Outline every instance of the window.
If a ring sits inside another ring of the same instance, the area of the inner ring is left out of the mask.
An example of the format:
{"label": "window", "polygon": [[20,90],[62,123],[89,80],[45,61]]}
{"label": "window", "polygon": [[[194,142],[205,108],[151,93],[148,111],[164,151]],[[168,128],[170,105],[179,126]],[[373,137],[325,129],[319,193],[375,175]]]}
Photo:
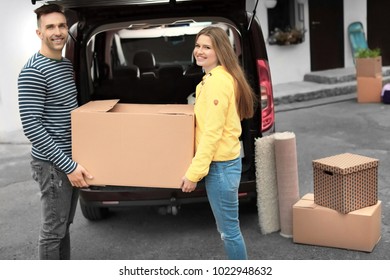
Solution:
{"label": "window", "polygon": [[283,45],[298,44],[304,42],[304,35],[305,31],[304,26],[304,14],[303,16],[304,8],[302,3],[297,3],[302,1],[294,0],[277,0],[276,6],[267,10],[268,16],[269,37],[268,40],[269,44],[274,45]]}

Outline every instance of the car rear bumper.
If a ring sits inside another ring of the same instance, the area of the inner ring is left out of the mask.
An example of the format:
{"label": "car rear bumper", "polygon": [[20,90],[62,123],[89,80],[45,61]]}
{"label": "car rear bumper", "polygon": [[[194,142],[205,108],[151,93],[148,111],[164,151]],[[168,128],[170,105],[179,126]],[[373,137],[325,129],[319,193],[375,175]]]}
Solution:
{"label": "car rear bumper", "polygon": [[[92,186],[87,189],[82,189],[80,193],[80,198],[83,204],[88,206],[113,208],[114,207],[141,206],[175,205],[195,203],[203,202],[207,201],[207,194],[203,182],[200,182],[194,192],[190,193],[184,193],[179,189],[127,187],[122,187],[110,186],[102,187]],[[248,200],[256,198],[256,185],[254,180],[240,183],[239,196],[240,200]]]}

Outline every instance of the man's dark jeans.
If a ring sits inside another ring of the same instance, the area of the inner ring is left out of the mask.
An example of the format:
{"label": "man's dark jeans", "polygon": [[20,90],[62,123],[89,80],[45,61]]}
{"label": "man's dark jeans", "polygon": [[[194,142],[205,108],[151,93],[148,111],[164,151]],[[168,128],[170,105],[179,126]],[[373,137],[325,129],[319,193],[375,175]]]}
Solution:
{"label": "man's dark jeans", "polygon": [[76,210],[79,193],[78,189],[72,187],[66,174],[57,168],[53,163],[34,159],[31,161],[32,175],[33,179],[39,184],[41,195],[41,228],[39,238],[39,243],[38,250],[40,259],[50,259],[55,260],[66,259],[70,259],[70,239],[69,228],[73,220]]}

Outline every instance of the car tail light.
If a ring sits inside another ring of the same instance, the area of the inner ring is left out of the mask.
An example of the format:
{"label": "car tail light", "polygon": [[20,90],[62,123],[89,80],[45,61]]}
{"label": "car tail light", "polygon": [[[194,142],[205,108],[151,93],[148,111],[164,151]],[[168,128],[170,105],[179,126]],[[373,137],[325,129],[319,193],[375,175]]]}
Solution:
{"label": "car tail light", "polygon": [[239,192],[238,195],[238,197],[245,197],[249,194],[247,192],[243,193],[244,192]]}
{"label": "car tail light", "polygon": [[271,79],[269,66],[267,60],[257,60],[257,69],[259,77],[260,89],[261,116],[261,131],[264,132],[268,130],[273,126],[274,122],[274,106],[273,93]]}

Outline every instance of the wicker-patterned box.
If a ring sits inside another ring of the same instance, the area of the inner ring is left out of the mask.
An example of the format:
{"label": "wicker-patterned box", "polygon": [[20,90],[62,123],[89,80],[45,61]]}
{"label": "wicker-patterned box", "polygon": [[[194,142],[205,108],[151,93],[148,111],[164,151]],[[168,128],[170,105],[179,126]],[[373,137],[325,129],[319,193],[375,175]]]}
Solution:
{"label": "wicker-patterned box", "polygon": [[376,204],[378,200],[378,167],[379,161],[376,159],[349,153],[345,153],[312,161],[313,168],[314,190],[314,202],[319,205],[333,209],[342,213],[346,213]]}

